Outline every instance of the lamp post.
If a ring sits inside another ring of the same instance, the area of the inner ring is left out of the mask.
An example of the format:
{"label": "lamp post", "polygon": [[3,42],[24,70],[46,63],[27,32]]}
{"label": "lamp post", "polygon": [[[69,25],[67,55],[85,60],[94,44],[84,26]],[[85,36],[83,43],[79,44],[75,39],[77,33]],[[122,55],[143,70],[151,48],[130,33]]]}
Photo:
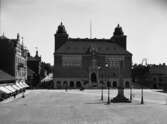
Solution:
{"label": "lamp post", "polygon": [[66,93],[68,89],[68,85],[66,81],[65,83],[65,89]]}
{"label": "lamp post", "polygon": [[132,86],[130,86],[130,100],[132,103]]}
{"label": "lamp post", "polygon": [[25,94],[25,90],[23,88],[22,94],[22,98],[24,98],[25,97],[24,92]]}
{"label": "lamp post", "polygon": [[141,104],[144,104],[143,93],[143,87],[142,85],[141,92]]}
{"label": "lamp post", "polygon": [[101,99],[103,102],[103,82],[102,80],[102,84],[101,95]]}
{"label": "lamp post", "polygon": [[103,102],[103,72],[102,74],[102,83],[101,81],[102,84],[101,95],[101,99]]}
{"label": "lamp post", "polygon": [[108,85],[108,99],[107,104],[110,104],[110,90],[109,81],[107,85]]}
{"label": "lamp post", "polygon": [[[110,85],[108,81],[107,80],[108,93],[108,97],[107,104],[110,104]],[[106,79],[109,79],[109,77],[106,72]],[[104,66],[107,68],[110,66],[107,64]]]}
{"label": "lamp post", "polygon": [[118,65],[119,73],[119,81],[118,88],[118,92],[117,96],[112,99],[111,101],[115,103],[125,102],[129,102],[127,103],[131,102],[129,99],[124,96],[124,89],[123,80],[123,76],[124,64],[122,59],[120,62],[119,60],[119,67]]}
{"label": "lamp post", "polygon": [[[143,85],[141,83],[142,88],[141,89],[141,104],[144,104],[143,91]],[[147,67],[147,58],[144,58],[143,57],[142,62],[143,67]],[[145,82],[145,78],[146,70],[144,68],[144,77],[142,77],[143,80],[141,81]],[[145,66],[144,64],[145,61]],[[142,70],[143,70],[143,69],[142,68]]]}
{"label": "lamp post", "polygon": [[[102,82],[101,83],[102,87],[101,88],[101,99],[103,102],[103,71],[101,71],[102,72],[101,75]],[[102,66],[98,66],[99,74],[99,83],[100,81],[100,71],[101,67]]]}

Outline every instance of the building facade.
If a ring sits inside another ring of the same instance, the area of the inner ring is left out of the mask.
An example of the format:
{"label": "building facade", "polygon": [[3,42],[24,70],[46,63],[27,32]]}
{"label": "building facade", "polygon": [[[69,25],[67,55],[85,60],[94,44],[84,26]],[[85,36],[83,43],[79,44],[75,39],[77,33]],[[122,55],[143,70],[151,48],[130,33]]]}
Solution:
{"label": "building facade", "polygon": [[16,79],[16,82],[25,82],[27,79],[27,51],[22,42],[20,38],[19,34],[17,34],[17,38],[15,39],[10,39],[4,36],[4,35],[0,37],[0,69],[1,69],[11,75]]}
{"label": "building facade", "polygon": [[40,82],[41,77],[40,79],[41,65],[41,58],[38,54],[38,51],[36,51],[36,55],[35,56],[31,56],[29,52],[28,54],[28,58],[27,61],[28,71],[29,69],[28,74],[28,83],[30,86],[31,87],[38,87],[38,86]]}
{"label": "building facade", "polygon": [[149,68],[150,68],[149,70],[149,74],[147,78],[147,79],[149,83],[148,83],[151,89],[152,88],[156,88],[154,89],[159,88],[167,89],[167,66],[164,64],[161,65],[150,65]]}
{"label": "building facade", "polygon": [[54,64],[54,73],[53,77],[54,83],[54,88],[66,88],[64,87],[73,88],[97,88],[106,87],[109,85],[112,87],[117,87],[119,80],[120,76],[123,78],[124,86],[129,87],[131,83],[131,74],[132,54],[127,51],[126,44],[126,36],[123,32],[121,27],[118,25],[115,29],[113,35],[110,39],[99,39],[93,38],[95,39],[82,38],[84,39],[76,38],[69,38],[64,25],[61,23],[58,27],[57,31],[55,35],[55,41]]}

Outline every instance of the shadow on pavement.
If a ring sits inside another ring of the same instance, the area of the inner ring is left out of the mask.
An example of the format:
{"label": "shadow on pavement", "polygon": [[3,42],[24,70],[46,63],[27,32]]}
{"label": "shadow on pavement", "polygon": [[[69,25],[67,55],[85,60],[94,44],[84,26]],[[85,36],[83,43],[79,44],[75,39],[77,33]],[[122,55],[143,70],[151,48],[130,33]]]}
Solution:
{"label": "shadow on pavement", "polygon": [[99,101],[97,102],[89,102],[84,104],[105,104],[107,102],[103,101]]}

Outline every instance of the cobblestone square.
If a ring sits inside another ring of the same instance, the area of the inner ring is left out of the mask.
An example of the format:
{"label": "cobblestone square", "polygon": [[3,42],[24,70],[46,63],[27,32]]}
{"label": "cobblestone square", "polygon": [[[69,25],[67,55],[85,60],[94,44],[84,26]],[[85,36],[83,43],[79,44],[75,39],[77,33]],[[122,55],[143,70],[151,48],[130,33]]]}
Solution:
{"label": "cobblestone square", "polygon": [[[134,98],[132,103],[112,103],[109,105],[106,104],[107,98],[107,90],[104,91],[104,102],[100,101],[100,90],[86,90],[82,91],[76,90],[69,90],[66,92],[63,90],[30,90],[26,92],[26,97],[22,98],[18,96],[15,100],[11,99],[4,101],[0,104],[0,123],[3,124],[112,124],[166,124],[167,118],[166,119],[167,112],[167,108],[166,101],[167,95],[159,92],[155,92],[154,90],[144,90],[144,96],[145,104],[143,105],[140,104],[140,90],[133,90]],[[111,90],[111,97],[116,96],[116,90]],[[129,90],[125,90],[126,97],[129,97]]]}

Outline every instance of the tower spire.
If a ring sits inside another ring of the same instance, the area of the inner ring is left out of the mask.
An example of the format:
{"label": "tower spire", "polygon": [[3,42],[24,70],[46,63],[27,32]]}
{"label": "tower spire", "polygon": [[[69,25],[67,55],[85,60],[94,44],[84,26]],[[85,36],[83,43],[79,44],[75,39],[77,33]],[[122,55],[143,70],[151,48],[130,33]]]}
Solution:
{"label": "tower spire", "polygon": [[35,47],[36,51],[36,53],[35,57],[38,57],[38,47]]}
{"label": "tower spire", "polygon": [[20,35],[21,34],[17,33],[17,40],[20,40]]}
{"label": "tower spire", "polygon": [[65,27],[62,22],[62,20],[60,24],[61,25],[59,25],[56,33],[59,34],[67,34]]}
{"label": "tower spire", "polygon": [[119,36],[124,35],[124,33],[121,26],[118,24],[114,31],[113,35],[115,35]]}

